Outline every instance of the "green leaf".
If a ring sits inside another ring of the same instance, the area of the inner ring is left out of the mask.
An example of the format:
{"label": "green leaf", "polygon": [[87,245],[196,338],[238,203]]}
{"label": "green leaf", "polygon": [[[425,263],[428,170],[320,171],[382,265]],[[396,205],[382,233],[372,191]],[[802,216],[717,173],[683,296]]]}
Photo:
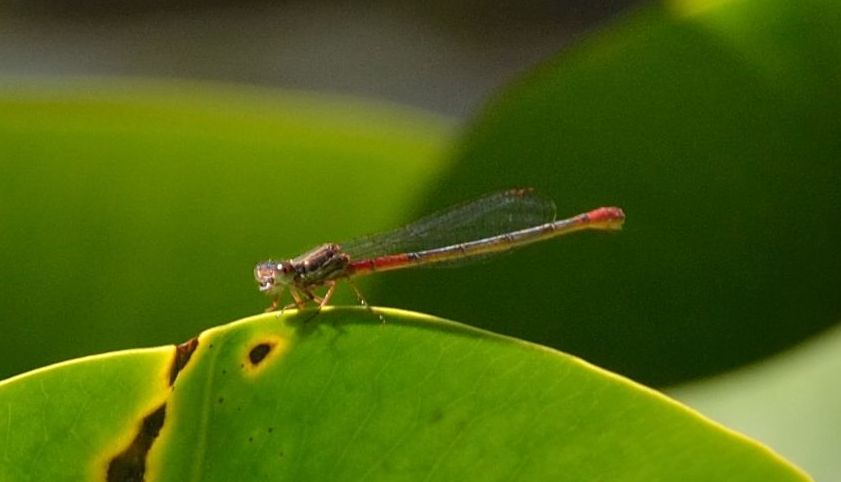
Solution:
{"label": "green leaf", "polygon": [[68,481],[103,480],[113,448],[129,444],[137,429],[137,417],[164,403],[169,395],[168,383],[174,349],[170,346],[150,349],[125,351],[87,357],[46,367],[0,382],[0,482],[35,481]]}
{"label": "green leaf", "polygon": [[[771,354],[841,320],[841,223],[836,222],[841,199],[841,98],[838,94],[841,75],[841,1],[734,0],[730,1],[672,1],[647,5],[525,75],[490,103],[470,127],[447,179],[430,189],[428,210],[505,186],[535,186],[556,201],[561,218],[604,205],[621,205],[628,216],[624,231],[614,236],[593,232],[546,243],[483,266],[448,272],[397,273],[383,276],[378,291],[368,296],[398,306],[432,313],[566,350],[650,384],[664,385],[724,370]],[[512,324],[526,309],[530,316]],[[559,312],[570,322],[557,323]]]}
{"label": "green leaf", "polygon": [[[171,388],[167,386],[176,349],[170,348],[124,352],[74,361],[35,371],[0,383],[0,400],[1,480],[105,480],[110,458],[121,453],[134,454],[121,460],[143,465],[147,480],[165,481],[294,480],[654,480],[803,481],[809,478],[764,447],[715,424],[658,393],[559,352],[442,320],[408,312],[385,310],[386,324],[364,309],[326,309],[314,318],[314,313],[257,316],[205,331]],[[145,417],[149,450],[126,450],[145,446],[136,435]],[[160,427],[148,421],[155,414],[162,415]]]}
{"label": "green leaf", "polygon": [[115,81],[6,81],[0,81],[0,308],[0,377],[84,354],[185,339],[202,330],[269,304],[257,290],[252,275],[253,264],[270,257],[292,257],[322,242],[337,241],[394,226],[422,195],[422,187],[443,170],[452,127],[445,119],[406,108],[347,98],[183,82]]}
{"label": "green leaf", "polygon": [[841,328],[836,328],[818,338],[756,366],[749,367],[723,376],[671,389],[669,394],[715,419],[749,435],[778,450],[809,471],[816,480],[826,481],[835,480],[841,472],[841,461],[837,456],[841,451],[841,384],[836,382],[841,371]]}

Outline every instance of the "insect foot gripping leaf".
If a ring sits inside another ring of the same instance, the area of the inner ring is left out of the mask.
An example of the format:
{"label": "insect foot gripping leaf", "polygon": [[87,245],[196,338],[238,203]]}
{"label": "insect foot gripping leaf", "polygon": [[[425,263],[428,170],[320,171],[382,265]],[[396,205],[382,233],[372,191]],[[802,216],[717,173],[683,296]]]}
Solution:
{"label": "insect foot gripping leaf", "polygon": [[656,392],[557,351],[416,313],[382,309],[389,322],[383,325],[364,309],[327,308],[315,316],[293,312],[261,315],[212,329],[183,346],[128,351],[81,359],[41,369],[0,383],[0,481],[83,480],[99,481],[362,480],[570,480],[807,481],[808,476],[760,444],[723,427]]}

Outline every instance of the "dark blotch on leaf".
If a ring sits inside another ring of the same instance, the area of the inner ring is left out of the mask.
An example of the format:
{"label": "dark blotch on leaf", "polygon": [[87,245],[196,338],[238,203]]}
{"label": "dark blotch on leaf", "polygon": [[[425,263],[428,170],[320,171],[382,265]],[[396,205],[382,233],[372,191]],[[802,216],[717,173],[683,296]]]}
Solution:
{"label": "dark blotch on leaf", "polygon": [[187,341],[176,346],[176,353],[171,367],[169,383],[172,385],[180,372],[186,365],[189,361],[193,353],[198,346],[198,339],[194,337]]}
{"label": "dark blotch on leaf", "polygon": [[108,466],[107,477],[107,482],[140,482],[144,480],[147,454],[164,424],[166,404],[165,403],[143,418],[139,431],[130,445],[126,449],[111,460]]}
{"label": "dark blotch on leaf", "polygon": [[268,354],[272,350],[272,345],[265,343],[260,343],[250,350],[249,355],[249,359],[252,364],[255,365],[259,364]]}

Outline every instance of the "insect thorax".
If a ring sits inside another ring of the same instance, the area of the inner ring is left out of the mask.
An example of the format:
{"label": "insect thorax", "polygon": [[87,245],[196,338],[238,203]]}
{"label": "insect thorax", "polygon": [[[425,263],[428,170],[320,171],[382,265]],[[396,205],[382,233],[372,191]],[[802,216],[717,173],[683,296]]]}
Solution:
{"label": "insect thorax", "polygon": [[317,247],[292,260],[293,266],[297,273],[296,281],[302,285],[318,285],[322,284],[326,281],[340,277],[344,273],[349,262],[349,257],[341,249],[339,245],[333,243],[329,243]]}

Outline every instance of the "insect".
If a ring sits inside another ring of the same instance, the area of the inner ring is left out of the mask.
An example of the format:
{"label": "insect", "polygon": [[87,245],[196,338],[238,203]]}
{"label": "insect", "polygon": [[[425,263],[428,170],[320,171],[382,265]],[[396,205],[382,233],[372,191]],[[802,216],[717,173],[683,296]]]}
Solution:
{"label": "insect", "polygon": [[[296,307],[303,308],[309,303],[317,303],[321,308],[330,302],[339,280],[347,280],[362,303],[367,306],[365,299],[352,281],[354,277],[379,272],[435,264],[448,264],[482,258],[573,232],[584,230],[620,230],[625,219],[624,211],[617,207],[603,207],[562,220],[555,220],[555,206],[553,202],[537,195],[532,189],[513,189],[496,193],[432,214],[404,227],[345,243],[325,243],[292,259],[282,260],[266,260],[256,265],[254,275],[260,290],[273,298],[272,304],[266,311],[278,310],[284,290],[289,289],[293,303],[282,308]],[[323,296],[316,295],[315,290],[324,287],[328,288]]]}

